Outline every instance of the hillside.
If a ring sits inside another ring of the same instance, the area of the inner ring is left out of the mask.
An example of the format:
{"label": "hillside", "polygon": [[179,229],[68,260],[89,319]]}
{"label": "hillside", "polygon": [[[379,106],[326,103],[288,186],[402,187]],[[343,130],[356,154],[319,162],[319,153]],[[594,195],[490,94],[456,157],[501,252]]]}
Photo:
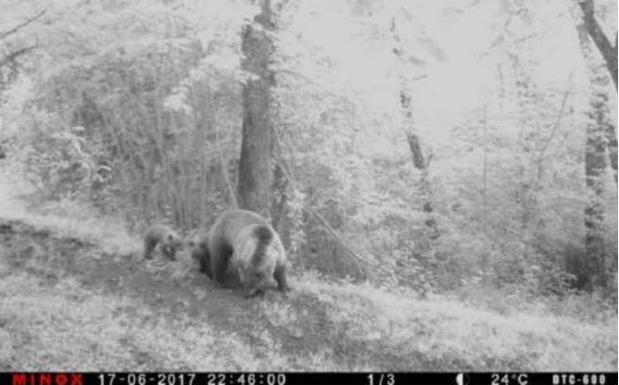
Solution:
{"label": "hillside", "polygon": [[500,314],[435,296],[422,300],[416,299],[409,293],[395,293],[365,285],[326,282],[307,273],[292,279],[293,291],[286,296],[273,291],[259,298],[246,299],[234,291],[218,289],[193,266],[184,254],[177,263],[149,262],[141,260],[138,240],[123,234],[113,237],[104,224],[29,212],[5,195],[0,208],[0,370],[240,370],[535,370],[614,370],[617,365],[617,336],[616,319],[603,323],[585,323],[572,318],[518,313]]}
{"label": "hillside", "polygon": [[[0,231],[0,370],[133,370],[498,371],[615,371],[618,363],[618,278],[617,1],[425,0],[302,1],[156,0],[84,1],[0,0]],[[290,293],[272,292],[251,299],[220,287],[198,271],[193,255],[215,259],[232,248],[244,290],[275,278],[283,289],[281,241],[290,262]],[[151,233],[165,252],[193,238],[201,249],[183,250],[173,262],[161,255],[145,261],[140,235],[159,223]],[[230,209],[250,210],[263,217],[249,221],[217,219]],[[213,229],[207,254],[202,229]]]}

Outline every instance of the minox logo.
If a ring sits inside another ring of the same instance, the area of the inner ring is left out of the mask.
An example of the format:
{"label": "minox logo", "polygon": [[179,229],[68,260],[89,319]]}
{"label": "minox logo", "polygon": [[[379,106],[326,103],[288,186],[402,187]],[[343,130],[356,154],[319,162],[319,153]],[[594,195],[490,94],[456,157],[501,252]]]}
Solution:
{"label": "minox logo", "polygon": [[76,374],[72,373],[68,374],[62,373],[13,373],[11,385],[83,385],[84,383],[82,374]]}

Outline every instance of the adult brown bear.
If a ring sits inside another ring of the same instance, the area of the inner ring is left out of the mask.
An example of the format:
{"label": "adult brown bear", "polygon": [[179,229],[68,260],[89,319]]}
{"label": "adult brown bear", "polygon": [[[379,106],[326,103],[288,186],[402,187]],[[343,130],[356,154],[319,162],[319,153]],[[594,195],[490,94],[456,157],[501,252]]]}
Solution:
{"label": "adult brown bear", "polygon": [[176,260],[176,251],[182,247],[183,241],[175,231],[164,225],[160,224],[155,224],[148,229],[144,235],[144,259],[151,259],[153,250],[159,245],[160,250],[169,260]]}
{"label": "adult brown bear", "polygon": [[287,260],[284,249],[279,236],[263,217],[254,212],[245,210],[230,210],[222,213],[217,219],[209,233],[207,245],[208,252],[206,256],[210,263],[210,272],[214,280],[225,286],[229,286],[229,277],[231,273],[235,275],[245,295],[250,296],[267,289],[276,287],[283,292],[289,290],[287,279]]}

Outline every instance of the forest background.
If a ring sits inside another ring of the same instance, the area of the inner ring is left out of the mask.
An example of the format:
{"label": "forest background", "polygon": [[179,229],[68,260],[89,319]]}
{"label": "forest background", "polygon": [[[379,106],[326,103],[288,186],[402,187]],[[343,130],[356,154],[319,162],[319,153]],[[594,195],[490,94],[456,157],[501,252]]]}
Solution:
{"label": "forest background", "polygon": [[[151,222],[166,222],[188,236],[211,224],[222,209],[239,206],[263,212],[280,232],[295,270],[335,282],[366,283],[390,290],[408,289],[411,296],[445,295],[503,312],[540,305],[548,313],[574,316],[588,322],[617,320],[617,3],[609,0],[581,1],[476,0],[404,1],[358,0],[324,2],[306,1],[146,1],[30,0],[2,2],[0,21],[0,138],[3,172],[27,202],[40,210],[75,214],[86,207],[97,215],[118,218],[129,233],[138,234]],[[258,160],[242,165],[251,149],[258,149]],[[243,188],[252,175],[258,186]]]}

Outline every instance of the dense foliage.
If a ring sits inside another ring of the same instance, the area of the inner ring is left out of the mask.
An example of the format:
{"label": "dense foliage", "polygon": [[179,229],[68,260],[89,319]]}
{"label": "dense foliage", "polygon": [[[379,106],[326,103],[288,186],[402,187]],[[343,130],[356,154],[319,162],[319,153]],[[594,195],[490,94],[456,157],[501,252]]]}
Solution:
{"label": "dense foliage", "polygon": [[[274,212],[295,264],[331,274],[409,285],[421,291],[491,286],[524,295],[563,295],[576,286],[585,250],[584,210],[591,199],[599,199],[605,213],[601,228],[611,285],[616,287],[617,193],[610,169],[599,178],[605,194],[591,197],[586,189],[584,160],[587,124],[616,126],[616,94],[610,82],[592,85],[598,56],[584,55],[577,31],[578,15],[572,3],[560,0],[541,2],[523,0],[481,1],[343,1],[283,1],[272,4],[277,16],[273,64],[276,80],[272,110],[277,136],[274,171],[280,175]],[[258,10],[247,1],[4,1],[0,32],[44,10],[44,16],[0,41],[3,54],[25,47],[36,47],[2,70],[0,139],[11,149],[7,167],[37,188],[37,198],[83,200],[108,213],[121,213],[136,229],[146,222],[165,219],[186,230],[211,223],[215,213],[235,203],[242,116],[241,89],[249,74],[241,70],[241,29]],[[413,131],[419,137],[427,168],[415,168],[406,132]],[[614,5],[599,0],[598,14],[605,24],[616,28]],[[595,111],[606,111],[602,117],[591,112],[594,94],[606,98]],[[401,95],[411,95],[412,119],[404,113]],[[429,237],[428,222],[432,221],[438,233]]]}

